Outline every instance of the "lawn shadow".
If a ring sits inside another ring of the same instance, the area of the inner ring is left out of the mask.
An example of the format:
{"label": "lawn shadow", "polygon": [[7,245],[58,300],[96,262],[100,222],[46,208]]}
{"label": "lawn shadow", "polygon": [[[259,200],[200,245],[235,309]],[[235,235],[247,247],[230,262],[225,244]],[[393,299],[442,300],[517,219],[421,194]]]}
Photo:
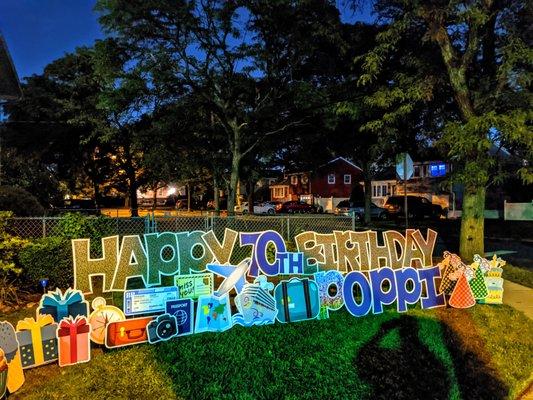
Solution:
{"label": "lawn shadow", "polygon": [[[449,399],[453,380],[446,366],[419,338],[419,324],[416,318],[408,315],[403,315],[396,319],[385,322],[377,333],[359,351],[354,361],[359,377],[371,387],[371,399]],[[461,399],[488,398],[497,400],[505,398],[509,390],[484,364],[475,353],[464,351],[460,338],[448,325],[442,324],[443,336],[448,351],[452,359]]]}

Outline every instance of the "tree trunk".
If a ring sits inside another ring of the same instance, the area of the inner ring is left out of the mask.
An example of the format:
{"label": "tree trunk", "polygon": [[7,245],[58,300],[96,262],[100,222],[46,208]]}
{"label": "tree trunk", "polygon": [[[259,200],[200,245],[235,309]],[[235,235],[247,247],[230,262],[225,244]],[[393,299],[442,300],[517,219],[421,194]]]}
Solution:
{"label": "tree trunk", "polygon": [[220,213],[220,208],[219,189],[218,176],[216,171],[214,171],[213,174],[213,180],[214,200],[214,205],[215,215],[219,215]]}
{"label": "tree trunk", "polygon": [[255,185],[253,181],[249,180],[247,182],[247,192],[248,210],[250,216],[254,213],[254,187]]}
{"label": "tree trunk", "polygon": [[364,183],[364,207],[365,205],[364,220],[365,224],[369,224],[371,221],[371,211],[370,211],[372,195],[372,190],[371,179],[370,174],[369,174],[365,172],[363,175]]}
{"label": "tree trunk", "polygon": [[[228,215],[234,215],[234,211],[235,203],[236,198],[235,197],[238,190],[241,159],[240,146],[239,141],[233,146],[232,157],[232,161],[230,178],[230,182],[228,190],[227,209]],[[236,139],[238,135],[236,132]]]}
{"label": "tree trunk", "polygon": [[233,140],[231,140],[231,169],[230,180],[228,190],[228,215],[235,215],[235,196],[238,190],[237,187],[239,184],[242,154],[241,153],[241,133],[236,121],[232,121],[231,125],[233,132]]}
{"label": "tree trunk", "polygon": [[129,144],[124,146],[124,147],[125,159],[126,157],[125,169],[128,182],[128,186],[129,202],[131,217],[139,217],[138,211],[137,190],[137,183],[136,176]]}
{"label": "tree trunk", "polygon": [[191,189],[190,184],[187,184],[186,188],[187,194],[187,211],[190,212],[191,210]]}
{"label": "tree trunk", "polygon": [[100,208],[99,207],[101,203],[101,198],[99,185],[96,181],[95,179],[91,179],[93,184],[94,196],[94,201],[96,208]]}
{"label": "tree trunk", "polygon": [[152,210],[155,210],[157,205],[157,196],[158,184],[156,184],[153,188],[154,193],[153,194],[153,205]]}
{"label": "tree trunk", "polygon": [[137,217],[139,216],[138,211],[137,190],[137,186],[135,177],[128,179],[129,181],[129,195],[130,203],[131,217]]}
{"label": "tree trunk", "polygon": [[465,188],[463,199],[460,239],[460,254],[466,264],[470,263],[475,254],[484,255],[484,220],[485,198],[486,187],[481,186]]}

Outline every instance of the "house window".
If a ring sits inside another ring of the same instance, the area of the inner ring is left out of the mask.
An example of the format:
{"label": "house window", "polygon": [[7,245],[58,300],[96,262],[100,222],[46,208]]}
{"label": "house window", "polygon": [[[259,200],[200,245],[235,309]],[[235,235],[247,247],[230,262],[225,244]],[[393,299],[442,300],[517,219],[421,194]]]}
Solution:
{"label": "house window", "polygon": [[335,184],[335,174],[328,174],[328,184]]}
{"label": "house window", "polygon": [[285,197],[285,188],[283,187],[278,187],[274,188],[274,197],[277,198],[281,198]]}
{"label": "house window", "polygon": [[414,166],[414,170],[413,175],[415,177],[420,177],[420,166]]}
{"label": "house window", "polygon": [[382,196],[387,196],[387,185],[382,185]]}
{"label": "house window", "polygon": [[345,174],[344,177],[344,184],[351,184],[351,175],[349,174]]}
{"label": "house window", "polygon": [[377,197],[377,186],[373,185],[372,187],[373,191],[373,197]]}
{"label": "house window", "polygon": [[293,175],[292,177],[291,175],[291,185],[297,185],[298,183],[298,177],[297,175]]}

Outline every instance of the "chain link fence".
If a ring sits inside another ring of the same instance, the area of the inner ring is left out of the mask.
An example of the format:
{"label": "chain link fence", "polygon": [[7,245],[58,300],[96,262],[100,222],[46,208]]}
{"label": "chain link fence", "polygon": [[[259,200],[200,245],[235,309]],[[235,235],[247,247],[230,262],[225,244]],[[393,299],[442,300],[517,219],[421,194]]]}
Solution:
{"label": "chain link fence", "polygon": [[[357,221],[352,217],[325,215],[313,215],[253,216],[245,216],[223,217],[210,215],[202,216],[167,216],[154,218],[155,224],[148,218],[105,218],[105,231],[112,235],[139,235],[151,232],[166,232],[203,231],[213,230],[217,237],[222,238],[226,228],[241,232],[255,232],[269,230],[277,231],[287,240],[292,240],[298,233],[311,230],[320,233],[327,233],[337,230],[355,230]],[[41,238],[59,235],[61,217],[28,217],[26,218],[12,218],[8,220],[8,228],[14,235],[24,238]]]}

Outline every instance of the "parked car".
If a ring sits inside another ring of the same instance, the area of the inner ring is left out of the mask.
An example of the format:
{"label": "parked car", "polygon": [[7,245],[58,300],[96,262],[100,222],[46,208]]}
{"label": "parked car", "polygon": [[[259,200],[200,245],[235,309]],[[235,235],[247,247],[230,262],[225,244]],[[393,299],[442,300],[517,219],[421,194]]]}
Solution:
{"label": "parked car", "polygon": [[[351,202],[348,200],[342,200],[337,206],[334,211],[335,215],[351,216],[354,215],[356,220],[361,220],[364,218],[365,210],[365,206],[364,202]],[[370,214],[372,219],[376,219],[385,220],[389,218],[389,213],[387,209],[378,206],[371,202],[370,207]]]}
{"label": "parked car", "polygon": [[[446,210],[439,205],[431,203],[427,198],[419,196],[407,195],[407,209],[409,218],[425,218],[438,219],[442,216],[446,216]],[[384,203],[384,208],[386,208],[390,215],[394,217],[402,217],[404,214],[404,196],[400,195],[389,196]]]}
{"label": "parked car", "polygon": [[281,213],[315,213],[319,210],[314,206],[310,204],[304,202],[298,201],[288,201],[281,204],[276,205],[276,212]]}
{"label": "parked car", "polygon": [[[267,202],[257,202],[254,203],[253,214],[275,214],[275,206]],[[239,206],[235,206],[234,209],[235,213],[239,213],[246,214],[249,212],[249,202],[244,202]]]}

